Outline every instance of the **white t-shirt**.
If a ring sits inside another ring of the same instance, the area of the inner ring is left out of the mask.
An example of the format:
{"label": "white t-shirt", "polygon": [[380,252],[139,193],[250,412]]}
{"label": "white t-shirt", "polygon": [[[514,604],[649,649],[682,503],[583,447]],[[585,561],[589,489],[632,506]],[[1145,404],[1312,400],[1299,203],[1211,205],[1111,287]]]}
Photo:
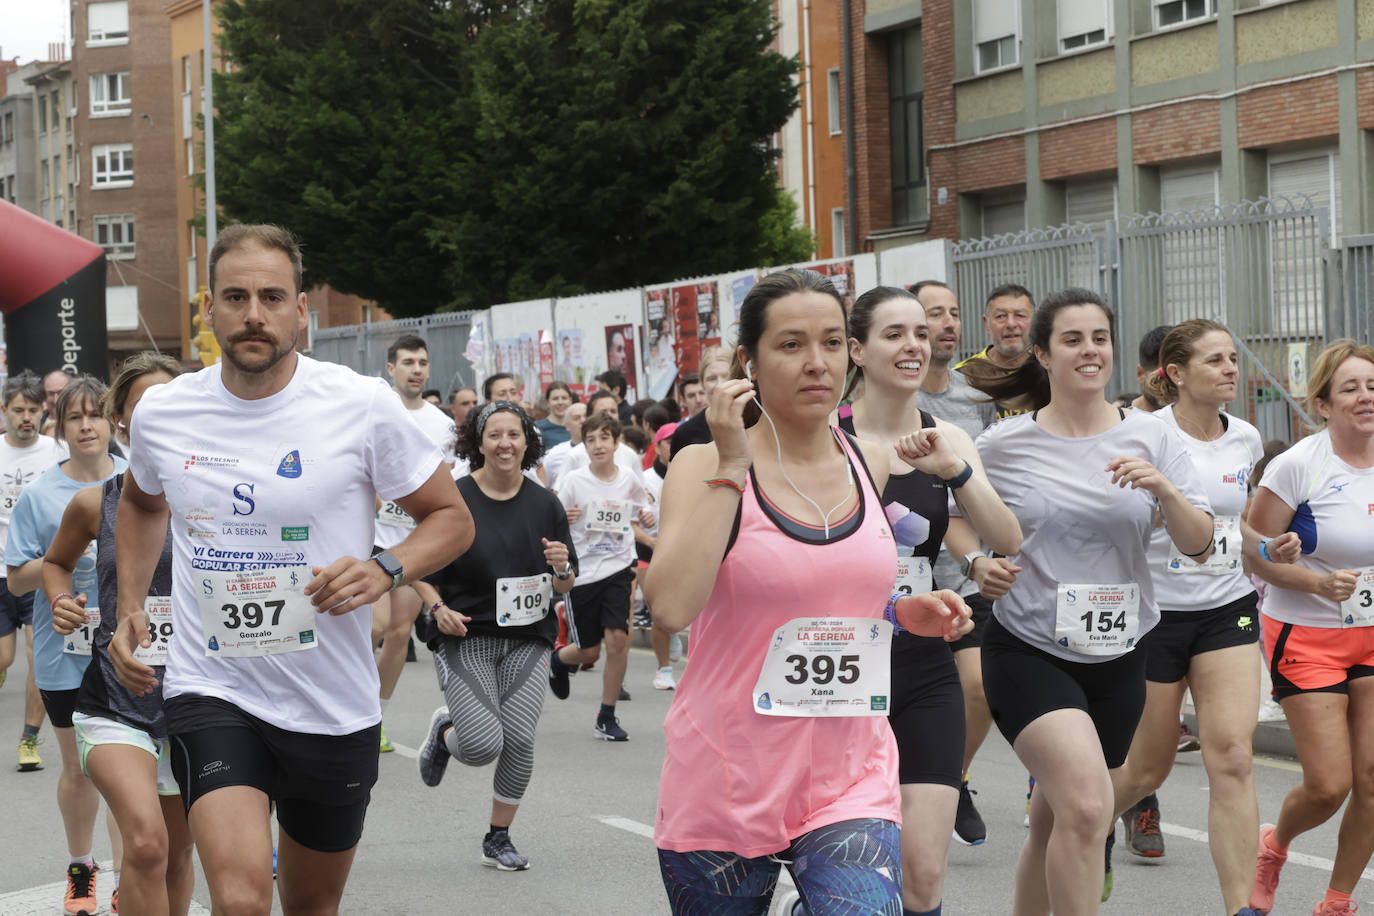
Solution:
{"label": "white t-shirt", "polygon": [[1114,486],[1105,466],[1117,456],[1143,457],[1164,474],[1192,505],[1208,510],[1206,495],[1180,438],[1167,426],[1147,414],[1131,411],[1119,424],[1096,436],[1077,438],[1060,437],[1044,430],[1030,414],[1015,415],[991,425],[975,441],[991,484],[1020,523],[1023,537],[1020,552],[1009,559],[1022,568],[1010,592],[993,605],[999,623],[1024,641],[1057,657],[1080,662],[1101,662],[1125,654],[1133,646],[1114,654],[1087,655],[1062,647],[1056,641],[1056,611],[1060,584],[1111,585],[1134,583],[1138,586],[1138,642],[1159,620],[1147,555],[1157,500],[1148,491]]}
{"label": "white t-shirt", "polygon": [[[630,526],[648,500],[639,470],[629,473],[617,465],[617,474],[613,481],[606,482],[595,476],[589,467],[566,471],[557,494],[565,509],[577,505],[582,511],[581,517],[570,528],[579,565],[577,584],[585,585],[600,581],[636,564],[633,532]],[[618,530],[596,530],[602,527]]]}
{"label": "white t-shirt", "polygon": [[326,566],[343,556],[366,557],[372,553],[374,494],[393,500],[416,491],[441,464],[441,453],[382,381],[358,375],[345,367],[300,356],[294,375],[282,392],[256,400],[240,400],[224,388],[219,364],[151,388],[134,411],[130,469],[138,486],[150,494],[164,493],[170,507],[174,555],[172,609],[175,637],[170,643],[163,697],[187,694],[220,698],[275,726],[297,732],[342,735],[370,726],[380,721],[379,684],[371,643],[371,612],[366,606],[344,615],[315,614],[315,648],[259,657],[237,658],[209,656],[197,598],[207,572],[287,567],[308,580],[311,566]]}
{"label": "white t-shirt", "polygon": [[544,454],[542,463],[546,473],[548,488],[556,491],[558,481],[566,467],[571,452],[574,447],[571,442],[563,442],[552,447]]}
{"label": "white t-shirt", "polygon": [[0,544],[7,538],[10,519],[21,491],[50,468],[69,456],[67,448],[50,436],[37,435],[31,445],[20,448],[12,446],[4,435],[0,433]]}
{"label": "white t-shirt", "polygon": [[[1303,551],[1296,564],[1324,575],[1339,569],[1355,570],[1374,566],[1374,469],[1354,469],[1333,453],[1328,430],[1323,430],[1296,443],[1269,463],[1259,484],[1296,511],[1288,530],[1299,533]],[[1272,586],[1266,594],[1263,613],[1276,621],[1314,627],[1333,628],[1342,626],[1338,602],[1316,595]]]}
{"label": "white t-shirt", "polygon": [[[457,461],[456,453],[457,429],[451,415],[427,401],[422,400],[419,409],[407,409],[406,414],[421,427],[442,453],[444,461],[451,466]],[[374,535],[374,543],[384,549],[389,549],[402,542],[414,527],[414,520],[392,501],[384,501],[376,515],[376,529]],[[397,394],[397,401],[405,406]]]}
{"label": "white t-shirt", "polygon": [[660,476],[652,465],[641,472],[641,479],[648,498],[647,505],[655,516],[653,525],[642,529],[647,536],[656,537],[659,533],[659,522],[661,495],[664,479]]}
{"label": "white t-shirt", "polygon": [[[643,469],[642,458],[631,448],[622,441],[617,443],[614,455],[614,463],[631,475],[637,478],[641,475]],[[590,459],[584,443],[571,448],[565,463],[561,470],[561,476],[577,469],[589,467]]]}
{"label": "white t-shirt", "polygon": [[1155,529],[1150,543],[1150,558],[1156,600],[1163,611],[1199,611],[1215,609],[1241,598],[1255,590],[1240,567],[1241,548],[1238,521],[1247,503],[1247,482],[1252,468],[1263,452],[1262,439],[1257,429],[1245,420],[1223,413],[1226,429],[1221,437],[1211,442],[1195,439],[1180,428],[1170,405],[1152,414],[1178,435],[1189,453],[1217,523],[1215,552],[1209,560],[1209,568],[1234,565],[1234,570],[1224,574],[1209,574],[1190,559],[1182,556],[1163,527]]}

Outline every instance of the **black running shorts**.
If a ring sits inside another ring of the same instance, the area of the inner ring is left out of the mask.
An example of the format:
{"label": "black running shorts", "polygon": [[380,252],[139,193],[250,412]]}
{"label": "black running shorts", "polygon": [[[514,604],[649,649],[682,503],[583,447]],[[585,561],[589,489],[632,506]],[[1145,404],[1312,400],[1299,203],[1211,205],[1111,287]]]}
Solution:
{"label": "black running shorts", "polygon": [[259,789],[276,802],[278,824],[296,843],[318,852],[341,852],[353,848],[360,841],[371,789],[377,779],[380,724],[343,736],[295,733],[271,725],[220,699],[189,695],[168,699],[164,705],[171,739],[172,767],[188,814],[198,799],[217,789],[233,786],[249,786]]}
{"label": "black running shorts", "polygon": [[1253,591],[1243,597],[1216,609],[1197,611],[1178,611],[1162,610],[1160,623],[1142,638],[1138,650],[1146,655],[1146,680],[1158,683],[1176,683],[1186,677],[1193,657],[1204,653],[1237,646],[1254,645],[1258,639],[1259,627],[1258,595]]}
{"label": "black running shorts", "polygon": [[984,639],[982,665],[985,692],[994,721],[1009,744],[1013,744],[1024,728],[1047,712],[1068,708],[1082,709],[1089,715],[1097,732],[1109,770],[1123,765],[1145,703],[1145,652],[1137,650],[1111,660],[1096,663],[1078,662],[1059,658],[1029,644],[1007,630],[994,615]]}
{"label": "black running shorts", "polygon": [[959,788],[962,781],[962,764],[965,741],[965,717],[963,693],[950,645],[942,639],[903,633],[894,637],[891,658],[891,710],[888,717],[899,751],[899,779],[901,784],[936,784]]}

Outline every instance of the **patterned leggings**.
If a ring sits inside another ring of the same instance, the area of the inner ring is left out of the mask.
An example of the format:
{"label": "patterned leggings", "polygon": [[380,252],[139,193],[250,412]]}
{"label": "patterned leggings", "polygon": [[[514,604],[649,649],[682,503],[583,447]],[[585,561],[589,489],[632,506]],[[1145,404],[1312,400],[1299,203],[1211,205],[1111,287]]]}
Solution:
{"label": "patterned leggings", "polygon": [[686,853],[658,850],[661,870],[673,916],[764,916],[776,886],[781,863],[787,865],[809,914],[813,916],[902,916],[900,828],[893,822],[873,818],[849,820],[817,828],[793,840],[786,850],[773,856],[747,858],[728,852],[695,851]]}
{"label": "patterned leggings", "polygon": [[460,638],[443,638],[433,659],[453,725],[446,742],[449,752],[466,766],[483,766],[497,759],[493,784],[495,800],[516,806],[522,799],[533,772],[535,731],[546,694],[550,649],[542,642],[475,634]]}

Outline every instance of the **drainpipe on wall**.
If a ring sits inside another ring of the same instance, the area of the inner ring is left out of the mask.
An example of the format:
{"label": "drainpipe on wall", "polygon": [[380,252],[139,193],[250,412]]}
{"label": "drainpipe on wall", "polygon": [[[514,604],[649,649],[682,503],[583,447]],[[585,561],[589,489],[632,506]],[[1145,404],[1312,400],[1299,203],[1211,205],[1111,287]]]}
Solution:
{"label": "drainpipe on wall", "polygon": [[845,113],[844,118],[845,143],[844,147],[845,171],[846,231],[846,256],[851,257],[858,253],[858,225],[856,207],[857,194],[856,181],[856,164],[853,74],[853,62],[851,16],[851,0],[841,0],[841,27],[843,50],[842,57]]}

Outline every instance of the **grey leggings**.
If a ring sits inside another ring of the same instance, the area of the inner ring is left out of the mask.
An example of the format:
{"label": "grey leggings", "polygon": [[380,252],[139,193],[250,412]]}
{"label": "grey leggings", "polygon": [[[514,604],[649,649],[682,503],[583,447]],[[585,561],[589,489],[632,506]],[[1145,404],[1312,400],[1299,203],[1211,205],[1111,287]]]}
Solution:
{"label": "grey leggings", "polygon": [[493,784],[495,800],[512,805],[520,804],[533,772],[535,731],[545,697],[551,649],[542,642],[475,634],[460,638],[444,637],[434,655],[436,669],[453,725],[446,742],[451,755],[467,766],[483,766],[497,759]]}

